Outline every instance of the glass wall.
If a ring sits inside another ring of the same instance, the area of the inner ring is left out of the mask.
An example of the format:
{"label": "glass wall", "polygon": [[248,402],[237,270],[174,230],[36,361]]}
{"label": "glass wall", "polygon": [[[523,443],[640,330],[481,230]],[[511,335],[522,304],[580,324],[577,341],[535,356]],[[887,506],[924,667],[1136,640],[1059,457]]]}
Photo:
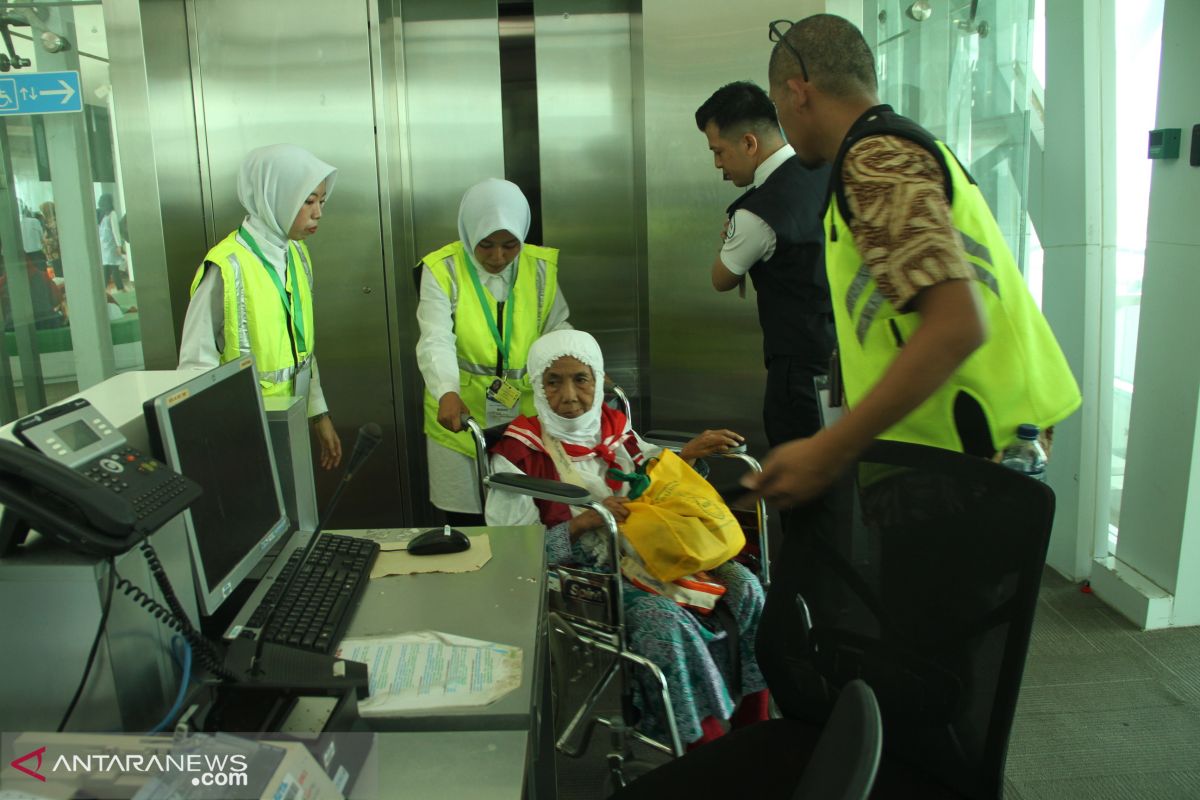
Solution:
{"label": "glass wall", "polygon": [[958,4],[931,0],[869,0],[864,5],[864,33],[877,54],[881,100],[916,121],[947,143],[976,179],[995,214],[1006,239],[1037,296],[1040,292],[1040,250],[1027,213],[1029,145],[1033,127],[1042,125],[1041,85],[1030,67],[1036,8],[1034,0],[983,0]]}
{"label": "glass wall", "polygon": [[1112,471],[1109,513],[1110,548],[1114,548],[1119,524],[1131,408],[1146,239],[1152,162],[1147,158],[1148,133],[1155,125],[1164,0],[1148,0],[1142,3],[1115,3],[1115,86],[1105,90],[1105,98],[1114,98],[1116,122],[1115,140],[1116,255],[1115,310],[1115,318],[1104,323],[1114,325],[1115,353],[1113,392]]}
{"label": "glass wall", "polygon": [[[7,357],[0,360],[0,422],[6,422],[66,397],[119,371],[143,367],[136,292],[136,251],[126,239],[119,159],[112,134],[113,108],[103,10],[99,1],[42,5],[4,4],[0,22],[13,46],[0,59],[0,117],[0,240],[3,260],[0,264],[0,309]],[[53,89],[42,94],[28,82],[36,72],[78,72],[78,82],[50,82]],[[38,114],[59,104],[67,111]]]}

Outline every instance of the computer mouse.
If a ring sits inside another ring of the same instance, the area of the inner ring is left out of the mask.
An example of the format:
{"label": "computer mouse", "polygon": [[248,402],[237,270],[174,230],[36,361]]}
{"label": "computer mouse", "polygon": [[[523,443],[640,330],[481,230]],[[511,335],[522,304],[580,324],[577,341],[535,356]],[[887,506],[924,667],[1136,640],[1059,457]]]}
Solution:
{"label": "computer mouse", "polygon": [[440,529],[431,529],[416,536],[409,543],[407,550],[409,554],[416,556],[455,553],[467,550],[471,545],[470,539],[460,531],[452,529],[447,525]]}

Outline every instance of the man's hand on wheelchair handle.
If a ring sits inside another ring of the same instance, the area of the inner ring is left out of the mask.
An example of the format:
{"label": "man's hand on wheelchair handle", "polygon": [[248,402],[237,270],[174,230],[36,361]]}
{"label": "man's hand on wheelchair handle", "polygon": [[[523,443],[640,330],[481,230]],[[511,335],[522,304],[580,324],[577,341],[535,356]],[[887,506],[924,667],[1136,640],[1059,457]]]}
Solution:
{"label": "man's hand on wheelchair handle", "polygon": [[462,431],[464,426],[460,418],[464,415],[470,415],[470,410],[465,404],[457,392],[448,392],[439,399],[437,422],[443,427],[453,432]]}

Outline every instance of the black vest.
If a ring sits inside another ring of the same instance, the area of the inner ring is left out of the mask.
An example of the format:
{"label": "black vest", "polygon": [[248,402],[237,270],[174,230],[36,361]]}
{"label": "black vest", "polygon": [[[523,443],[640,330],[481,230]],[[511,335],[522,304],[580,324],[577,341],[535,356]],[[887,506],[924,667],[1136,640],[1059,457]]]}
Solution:
{"label": "black vest", "polygon": [[768,361],[774,356],[795,356],[827,358],[834,343],[829,333],[830,297],[824,262],[824,234],[822,221],[829,175],[828,165],[811,170],[803,166],[797,157],[792,156],[775,169],[763,184],[746,192],[727,208],[729,218],[739,209],[745,209],[762,219],[775,233],[776,243],[773,255],[752,265],[749,273],[756,291],[760,323],[764,338],[764,354]]}

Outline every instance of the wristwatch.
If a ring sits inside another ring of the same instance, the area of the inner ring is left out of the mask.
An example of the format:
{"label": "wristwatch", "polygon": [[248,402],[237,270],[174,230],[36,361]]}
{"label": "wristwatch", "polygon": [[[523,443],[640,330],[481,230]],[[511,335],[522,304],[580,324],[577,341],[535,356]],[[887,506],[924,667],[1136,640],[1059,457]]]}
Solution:
{"label": "wristwatch", "polygon": [[310,419],[310,424],[315,424],[325,418],[329,418],[332,423],[332,418],[330,413],[326,411],[313,416]]}

